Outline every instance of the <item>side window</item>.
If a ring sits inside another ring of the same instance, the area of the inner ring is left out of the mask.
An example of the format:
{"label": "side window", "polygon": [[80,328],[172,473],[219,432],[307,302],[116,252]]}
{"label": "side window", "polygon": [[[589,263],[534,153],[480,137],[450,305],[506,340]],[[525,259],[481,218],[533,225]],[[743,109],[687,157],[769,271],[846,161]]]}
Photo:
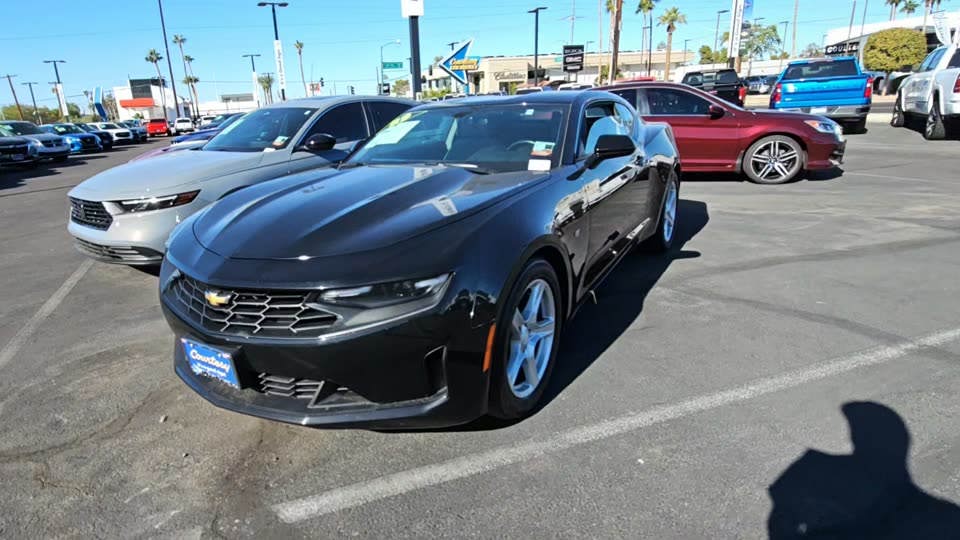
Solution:
{"label": "side window", "polygon": [[321,117],[317,120],[305,136],[304,139],[315,134],[326,133],[336,138],[337,143],[360,140],[367,138],[367,129],[361,104],[357,102],[337,106],[324,112]]}
{"label": "side window", "polygon": [[689,92],[668,88],[650,88],[645,91],[650,115],[705,115],[709,113],[709,102]]}
{"label": "side window", "polygon": [[626,133],[632,137],[635,135],[635,115],[633,111],[627,107],[626,107],[621,104],[615,104],[615,108],[617,115],[624,127]]}
{"label": "side window", "polygon": [[950,68],[955,68],[960,67],[960,48],[953,55],[947,67]]}
{"label": "side window", "polygon": [[595,103],[587,106],[584,117],[580,136],[581,148],[578,159],[594,153],[597,142],[602,135],[619,134],[629,134],[617,112],[613,103]]}
{"label": "side window", "polygon": [[930,53],[921,65],[919,71],[923,72],[928,71],[935,69],[941,58],[944,53],[944,49],[940,48]]}
{"label": "side window", "polygon": [[621,97],[629,103],[636,108],[637,106],[637,89],[614,89],[612,90],[608,90],[612,93]]}
{"label": "side window", "polygon": [[399,115],[409,109],[409,105],[401,103],[372,101],[367,104],[372,116],[374,128],[377,132]]}

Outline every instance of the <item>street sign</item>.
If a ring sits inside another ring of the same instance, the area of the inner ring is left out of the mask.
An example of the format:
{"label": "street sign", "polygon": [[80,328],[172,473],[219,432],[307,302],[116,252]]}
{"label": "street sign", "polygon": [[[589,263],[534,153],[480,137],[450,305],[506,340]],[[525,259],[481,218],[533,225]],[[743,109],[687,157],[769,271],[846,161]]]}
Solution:
{"label": "street sign", "polygon": [[468,84],[466,70],[462,69],[463,65],[456,67],[453,65],[455,61],[460,62],[467,60],[467,54],[471,45],[473,40],[470,39],[460,45],[439,63],[438,67],[447,73],[455,80],[464,85]]}
{"label": "street sign", "polygon": [[280,40],[275,40],[274,43],[275,59],[278,78],[278,87],[284,94],[286,87],[286,81],[284,67],[282,47]]}
{"label": "street sign", "polygon": [[471,58],[460,60],[453,60],[450,65],[451,69],[455,71],[477,71],[479,66],[479,60]]}
{"label": "street sign", "polygon": [[856,55],[859,50],[859,41],[854,41],[852,42],[839,43],[826,46],[824,52],[826,56],[839,56]]}
{"label": "street sign", "polygon": [[744,17],[745,0],[732,0],[731,15],[731,21],[728,44],[728,58],[737,58],[740,50]]}
{"label": "street sign", "polygon": [[390,93],[390,83],[382,83],[380,86],[380,95],[389,95]]}
{"label": "street sign", "polygon": [[583,70],[584,60],[584,53],[585,49],[583,45],[565,45],[563,48],[563,70],[566,72],[577,72]]}
{"label": "street sign", "polygon": [[403,18],[416,17],[420,17],[424,15],[424,9],[423,0],[401,0],[401,13]]}
{"label": "street sign", "polygon": [[382,62],[382,70],[390,70],[403,69],[403,62]]}

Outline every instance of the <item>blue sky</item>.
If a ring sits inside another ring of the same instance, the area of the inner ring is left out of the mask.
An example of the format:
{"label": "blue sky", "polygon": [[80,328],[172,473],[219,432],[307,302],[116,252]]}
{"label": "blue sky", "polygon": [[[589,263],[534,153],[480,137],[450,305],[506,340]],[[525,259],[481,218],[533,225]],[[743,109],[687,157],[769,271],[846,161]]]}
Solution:
{"label": "blue sky", "polygon": [[[47,83],[54,80],[53,68],[42,59],[66,59],[60,70],[68,100],[83,103],[82,91],[99,85],[105,88],[125,84],[127,78],[150,77],[155,69],[143,59],[148,49],[163,47],[156,0],[44,0],[42,14],[35,2],[3,0],[5,31],[0,37],[0,75],[16,74],[15,85],[22,104],[29,101],[28,89],[18,83],[36,80],[39,105],[56,106]],[[405,62],[409,55],[408,24],[400,15],[400,0],[288,0],[290,6],[278,10],[279,28],[284,47],[289,97],[303,96],[293,41],[304,41],[304,69],[308,79],[324,77],[328,91],[346,92],[346,84],[355,85],[358,93],[374,93],[381,44],[397,38],[402,44],[384,47],[384,60]],[[525,11],[537,6],[547,6],[540,19],[540,51],[559,51],[571,32],[568,17],[576,4],[575,42],[598,40],[598,0],[425,0],[425,15],[421,20],[421,55],[425,63],[449,50],[446,43],[474,37],[473,55],[532,54],[534,17]],[[250,87],[249,61],[240,55],[259,52],[257,72],[275,71],[272,59],[272,24],[269,8],[256,7],[256,0],[163,0],[168,39],[176,33],[186,36],[185,52],[196,58],[194,65],[201,101],[214,100],[217,93],[246,92]],[[730,8],[730,0],[659,0],[655,15],[676,4],[687,16],[688,24],[680,26],[673,39],[677,49],[689,38],[691,50],[713,42],[717,10]],[[848,24],[852,0],[801,0],[798,48],[820,40],[826,30]],[[769,24],[792,18],[793,0],[756,0],[754,15]],[[625,0],[622,49],[640,49],[642,25],[639,15],[634,15],[636,0]],[[887,20],[889,8],[880,0],[868,0],[867,22]],[[183,78],[178,49],[169,44],[176,81]],[[0,103],[13,103],[8,84],[0,84]],[[654,44],[666,39],[664,28],[655,27]],[[856,21],[859,26],[864,0],[859,0]],[[721,16],[721,34],[729,23],[728,15]]]}

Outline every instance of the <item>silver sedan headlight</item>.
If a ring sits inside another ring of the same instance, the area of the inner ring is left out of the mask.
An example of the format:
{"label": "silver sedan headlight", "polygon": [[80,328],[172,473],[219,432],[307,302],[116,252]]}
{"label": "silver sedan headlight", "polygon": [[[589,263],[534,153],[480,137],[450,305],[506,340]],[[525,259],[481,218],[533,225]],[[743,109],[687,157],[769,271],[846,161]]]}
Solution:
{"label": "silver sedan headlight", "polygon": [[198,189],[194,191],[166,196],[144,198],[129,200],[113,201],[118,205],[126,212],[142,212],[169,208],[184,205],[190,203],[197,197],[200,192]]}

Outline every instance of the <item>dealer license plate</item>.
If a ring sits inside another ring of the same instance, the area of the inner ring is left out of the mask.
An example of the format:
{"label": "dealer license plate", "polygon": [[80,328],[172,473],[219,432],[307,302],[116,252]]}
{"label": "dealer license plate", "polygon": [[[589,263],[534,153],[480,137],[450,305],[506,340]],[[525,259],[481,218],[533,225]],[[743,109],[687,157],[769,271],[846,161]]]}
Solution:
{"label": "dealer license plate", "polygon": [[10,158],[14,161],[21,161],[24,159],[24,155],[22,154],[13,154]]}
{"label": "dealer license plate", "polygon": [[240,387],[239,381],[231,354],[217,349],[185,338],[181,338],[185,356],[191,369],[194,373],[212,378],[236,388]]}

